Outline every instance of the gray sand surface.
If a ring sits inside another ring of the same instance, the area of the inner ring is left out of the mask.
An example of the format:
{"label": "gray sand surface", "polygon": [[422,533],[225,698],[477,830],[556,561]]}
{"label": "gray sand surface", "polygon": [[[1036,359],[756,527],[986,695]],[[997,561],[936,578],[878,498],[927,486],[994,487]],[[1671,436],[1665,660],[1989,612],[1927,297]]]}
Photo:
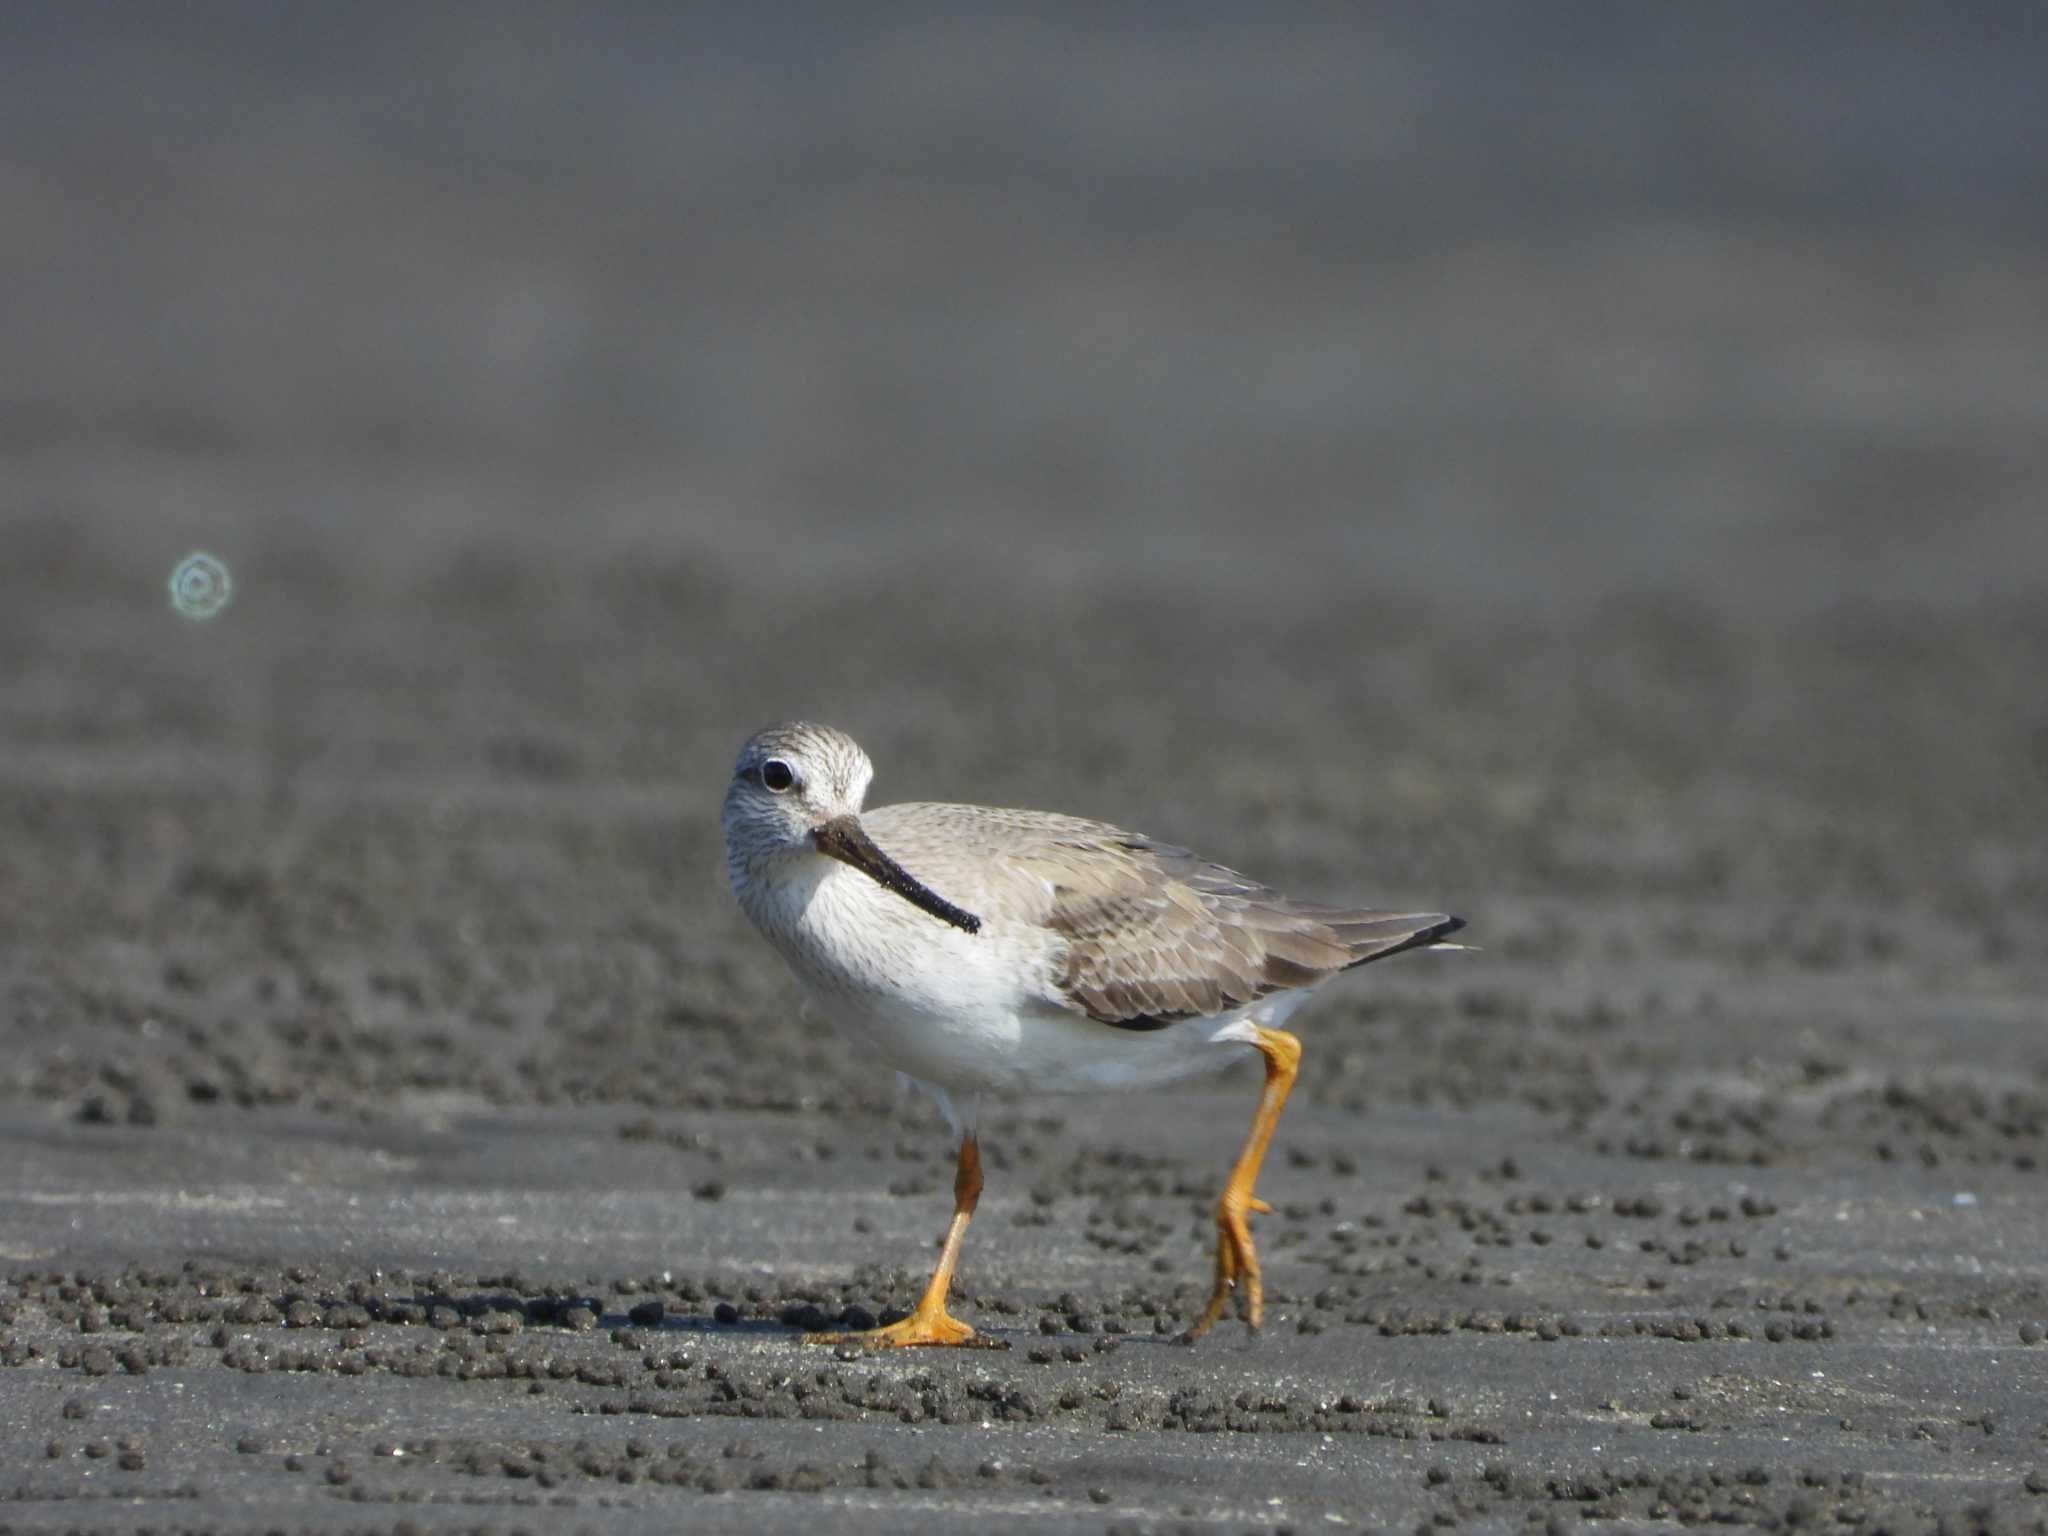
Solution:
{"label": "gray sand surface", "polygon": [[[1325,1530],[1722,1523],[1856,1530],[2048,1530],[2048,210],[2047,41],[2031,8],[1492,8],[728,13],[360,7],[14,8],[0,38],[0,1531]],[[877,799],[964,798],[1096,814],[1183,843],[1298,894],[1460,911],[1482,954],[1406,956],[1346,978],[1299,1018],[1307,1063],[1263,1182],[1269,1326],[1174,1342],[1205,1294],[1213,1200],[1255,1098],[1249,1071],[1143,1099],[994,1105],[956,1308],[1006,1348],[877,1356],[802,1344],[801,1331],[913,1301],[949,1208],[950,1149],[936,1114],[814,1018],[725,894],[716,807],[740,739],[795,714],[850,728],[878,762]],[[172,565],[196,549],[227,562],[233,601],[202,623],[165,601]]]}

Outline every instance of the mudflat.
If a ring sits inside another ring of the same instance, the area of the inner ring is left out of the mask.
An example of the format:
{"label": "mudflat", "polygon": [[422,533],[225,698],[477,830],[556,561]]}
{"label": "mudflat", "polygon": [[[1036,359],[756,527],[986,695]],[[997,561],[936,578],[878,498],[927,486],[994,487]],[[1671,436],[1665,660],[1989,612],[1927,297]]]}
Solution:
{"label": "mudflat", "polygon": [[[618,7],[555,20],[354,6],[320,19],[250,7],[123,23],[60,8],[0,23],[0,453],[0,1527],[10,1530],[1240,1530],[1666,1523],[2040,1530],[2048,1513],[2048,838],[2048,284],[2032,114],[2043,61],[1999,8],[1826,22],[1771,12],[1297,18],[881,15],[725,23]],[[1262,1181],[1269,1326],[1176,1342],[1207,1293],[1214,1199],[1257,1094],[1251,1070],[1167,1094],[995,1104],[955,1307],[1002,1348],[872,1354],[802,1341],[914,1301],[949,1209],[952,1152],[937,1114],[815,1019],[725,893],[716,806],[742,737],[792,715],[845,726],[877,760],[875,797],[1041,806],[1129,824],[1305,896],[1458,911],[1480,954],[1404,956],[1342,979],[1297,1018],[1305,1069]],[[166,583],[194,550],[223,562],[233,594],[210,618],[181,616]]]}

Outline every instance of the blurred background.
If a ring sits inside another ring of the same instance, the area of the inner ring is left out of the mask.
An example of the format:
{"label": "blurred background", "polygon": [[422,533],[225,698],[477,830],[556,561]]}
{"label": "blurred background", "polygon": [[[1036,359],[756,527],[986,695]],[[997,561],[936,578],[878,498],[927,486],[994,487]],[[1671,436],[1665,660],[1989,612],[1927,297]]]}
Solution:
{"label": "blurred background", "polygon": [[[403,1091],[728,1105],[881,1094],[814,1026],[725,898],[716,809],[737,743],[762,722],[805,714],[850,728],[878,762],[877,796],[1043,805],[1125,821],[1310,896],[1449,906],[1489,951],[1454,980],[1424,963],[1336,1005],[1369,1044],[1342,1092],[1526,1092],[1598,1065],[1946,1059],[2038,1073],[2048,890],[2048,197],[2048,35],[2034,6],[777,7],[625,5],[12,6],[0,24],[0,966],[12,1042],[0,1090],[82,1115],[152,1123],[230,1105],[392,1106]],[[195,549],[232,572],[232,602],[204,622],[178,616],[165,584]]]}

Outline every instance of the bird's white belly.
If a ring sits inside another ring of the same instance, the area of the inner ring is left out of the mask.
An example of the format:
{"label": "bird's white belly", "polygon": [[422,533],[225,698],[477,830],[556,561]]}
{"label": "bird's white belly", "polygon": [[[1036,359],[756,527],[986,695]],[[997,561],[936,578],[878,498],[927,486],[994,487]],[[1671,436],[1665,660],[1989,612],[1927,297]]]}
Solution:
{"label": "bird's white belly", "polygon": [[1228,1065],[1249,1051],[1250,1026],[1241,1015],[1189,1020],[1154,1031],[1123,1031],[1076,1014],[1019,1011],[1000,1016],[918,1015],[891,1009],[850,1007],[844,998],[818,994],[817,1001],[833,1021],[894,1070],[956,1092],[1081,1093],[1161,1086]]}
{"label": "bird's white belly", "polygon": [[1310,995],[1305,990],[1280,993],[1234,1014],[1186,1020],[1154,1030],[1124,1030],[1063,1008],[1053,998],[1050,973],[1058,959],[1041,932],[988,924],[977,935],[950,928],[840,864],[817,860],[809,879],[783,887],[787,900],[757,918],[824,1016],[873,1053],[879,1064],[959,1094],[1085,1094],[1159,1085],[1229,1065],[1248,1050],[1253,1024],[1276,1026]]}
{"label": "bird's white belly", "polygon": [[1052,1002],[1048,973],[1056,957],[1035,930],[1023,935],[993,922],[972,935],[932,919],[857,873],[835,865],[823,868],[782,922],[763,922],[764,931],[785,955],[820,1010],[888,1067],[955,1092],[1077,1093],[1157,1086],[1227,1065],[1246,1053],[1254,1024],[1276,1025],[1310,994],[1286,992],[1232,1014],[1182,1021],[1156,1030],[1129,1030],[1101,1023]]}

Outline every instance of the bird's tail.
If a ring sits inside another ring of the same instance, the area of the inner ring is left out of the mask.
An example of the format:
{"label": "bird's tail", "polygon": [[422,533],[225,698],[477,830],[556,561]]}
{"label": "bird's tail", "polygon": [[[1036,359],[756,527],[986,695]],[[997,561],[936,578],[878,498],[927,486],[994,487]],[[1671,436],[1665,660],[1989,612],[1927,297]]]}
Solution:
{"label": "bird's tail", "polygon": [[1413,949],[1471,950],[1473,946],[1441,942],[1448,936],[1465,928],[1464,919],[1449,914],[1360,911],[1335,914],[1322,919],[1339,937],[1352,954],[1347,969]]}

